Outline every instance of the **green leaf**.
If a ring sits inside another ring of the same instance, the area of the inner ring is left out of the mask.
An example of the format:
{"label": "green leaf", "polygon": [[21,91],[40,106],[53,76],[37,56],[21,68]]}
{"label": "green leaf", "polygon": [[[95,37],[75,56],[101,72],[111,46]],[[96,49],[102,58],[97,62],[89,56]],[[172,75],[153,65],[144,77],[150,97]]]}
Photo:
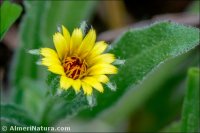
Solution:
{"label": "green leaf", "polygon": [[[147,132],[145,131],[157,132],[167,124],[177,119],[177,116],[180,116],[180,111],[182,107],[183,93],[183,86],[187,72],[188,67],[193,66],[198,59],[197,48],[188,53],[177,57],[166,62],[159,66],[154,72],[147,76],[147,78],[135,89],[134,93],[127,92],[131,94],[124,96],[113,110],[116,110],[113,117],[114,124],[117,124],[126,118],[131,121],[132,126],[129,128],[133,129],[130,131]],[[117,113],[121,112],[121,115],[115,118]],[[149,121],[149,117],[151,118]],[[109,118],[109,122],[111,121]]]}
{"label": "green leaf", "polygon": [[199,112],[200,112],[199,106],[200,102],[199,97],[199,84],[200,80],[199,78],[200,72],[199,68],[190,68],[188,72],[187,87],[187,88],[184,100],[182,114],[182,121],[181,130],[184,132],[198,132],[200,128],[199,126],[200,122],[199,123],[200,116]]}
{"label": "green leaf", "polygon": [[33,80],[28,78],[24,78],[21,83],[20,85],[23,89],[24,95],[22,103],[22,106],[29,112],[31,116],[34,116],[34,121],[35,121],[41,125],[46,126],[52,125],[56,123],[58,120],[66,118],[69,119],[83,109],[87,108],[89,107],[88,102],[85,95],[84,96],[83,92],[76,94],[74,90],[73,89],[69,89],[66,91],[62,90],[62,93],[58,93],[59,85],[59,78],[57,75],[50,73],[47,80],[48,86],[46,85],[44,81]]}
{"label": "green leaf", "polygon": [[19,5],[9,2],[10,1],[5,1],[0,7],[0,39],[1,41],[3,37],[7,31],[11,26],[17,19],[20,15],[22,11],[21,5],[20,7]]}
{"label": "green leaf", "polygon": [[172,123],[171,124],[164,128],[161,132],[169,132],[167,133],[174,132],[178,132],[176,133],[180,132],[181,126],[181,121],[177,121]]}
{"label": "green leaf", "polygon": [[23,88],[23,92],[24,94],[22,104],[23,108],[24,108],[29,112],[31,116],[34,116],[34,120],[38,123],[40,122],[41,115],[44,109],[44,107],[48,98],[47,97],[47,86],[43,81],[33,80],[29,78],[23,78],[21,84],[19,85]]}
{"label": "green leaf", "polygon": [[20,126],[28,126],[37,125],[35,121],[30,116],[27,112],[26,110],[22,109],[15,105],[7,104],[2,104],[0,105],[1,109],[1,113],[0,118],[1,122],[1,126],[15,126],[13,125]]}
{"label": "green leaf", "polygon": [[53,34],[57,31],[57,26],[64,24],[70,31],[79,25],[81,21],[85,20],[89,20],[92,12],[97,2],[95,1],[78,1],[80,2],[74,1],[24,1],[26,13],[20,26],[20,45],[16,53],[14,61],[12,66],[13,66],[10,77],[12,81],[12,85],[17,88],[15,99],[15,103],[21,103],[23,95],[23,89],[20,85],[23,78],[30,78],[39,80],[43,80],[47,77],[47,73],[44,68],[35,64],[38,61],[39,57],[30,55],[26,52],[31,49],[37,49],[43,47],[54,47],[52,39]]}
{"label": "green leaf", "polygon": [[[83,116],[93,117],[95,116],[107,108],[111,107],[111,106],[116,104],[119,100],[125,93],[125,91],[127,95],[129,92],[134,93],[137,91],[137,86],[140,85],[143,80],[151,73],[156,70],[160,64],[164,63],[168,60],[175,57],[183,54],[194,48],[199,42],[199,30],[195,28],[183,26],[175,23],[167,22],[160,22],[162,23],[157,23],[149,27],[144,28],[140,29],[132,29],[125,33],[113,43],[113,48],[110,52],[114,53],[118,58],[127,60],[124,65],[119,66],[119,70],[118,74],[111,77],[111,82],[114,82],[116,84],[117,88],[116,92],[112,92],[106,88],[104,94],[98,94],[97,101],[98,105],[91,110],[93,111],[83,112]],[[109,115],[106,115],[108,120],[110,118]]]}
{"label": "green leaf", "polygon": [[86,96],[81,92],[77,94],[71,89],[69,90],[64,92],[59,96],[54,96],[48,97],[48,100],[44,108],[43,113],[41,119],[41,125],[52,125],[58,122],[58,120],[65,119],[69,119],[73,116],[77,114],[80,111],[89,107],[88,102],[86,99]]}
{"label": "green leaf", "polygon": [[42,116],[40,120],[41,125],[51,125],[57,122],[58,120],[67,118],[68,119],[75,115],[76,114],[80,111],[84,109],[89,107],[89,105],[85,95],[84,96],[83,91],[77,94],[75,92],[72,88],[65,90],[60,89],[59,85],[60,83],[60,78],[59,76],[49,72],[47,82],[48,86],[48,95],[46,95],[46,97],[45,102],[44,101],[40,101],[45,103],[44,105],[45,106],[43,111],[41,115]]}

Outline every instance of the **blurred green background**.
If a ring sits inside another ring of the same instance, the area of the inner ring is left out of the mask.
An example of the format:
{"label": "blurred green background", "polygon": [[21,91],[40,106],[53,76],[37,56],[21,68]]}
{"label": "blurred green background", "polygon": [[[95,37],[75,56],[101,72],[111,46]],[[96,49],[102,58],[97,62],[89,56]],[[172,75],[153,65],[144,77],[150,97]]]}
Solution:
{"label": "blurred green background", "polygon": [[[154,33],[158,36],[153,38],[154,30],[163,31],[172,26],[162,25],[140,33],[130,31],[130,36],[136,39],[126,38],[126,34],[121,34],[132,28],[134,29],[149,25],[155,22],[163,20],[175,22],[199,28],[199,1],[185,0],[178,0],[174,1],[170,0],[144,0],[94,1],[88,1],[84,0],[76,1],[44,1],[12,0],[12,2],[17,4],[22,7],[22,11],[19,17],[6,33],[0,45],[0,57],[1,103],[13,103],[18,107],[25,109],[30,116],[34,116],[34,120],[37,124],[63,126],[67,125],[71,127],[71,131],[78,132],[82,131],[89,132],[95,131],[108,132],[118,131],[127,132],[142,132],[179,131],[180,126],[183,113],[183,103],[189,84],[190,75],[188,71],[191,67],[195,67],[199,68],[199,45],[194,48],[188,46],[188,53],[178,51],[176,56],[170,55],[161,61],[154,67],[152,66],[151,71],[143,71],[147,74],[142,79],[135,81],[133,85],[131,84],[126,85],[126,90],[122,91],[110,92],[102,96],[98,94],[95,102],[96,108],[89,107],[84,99],[81,95],[76,97],[70,92],[66,99],[69,103],[63,102],[63,99],[51,99],[48,93],[51,87],[47,86],[46,82],[48,74],[44,67],[36,65],[39,57],[30,55],[26,52],[31,49],[37,49],[43,47],[53,47],[52,36],[57,30],[57,26],[64,25],[71,31],[75,28],[80,26],[81,21],[85,21],[96,29],[98,36],[97,40],[105,40],[114,47],[113,53],[117,53],[117,57],[124,59],[123,56],[131,57],[139,51],[152,48],[145,46],[148,42],[152,43],[150,34],[152,33],[152,37],[156,43],[165,44],[179,41],[185,43],[192,44],[197,42],[191,42],[194,33],[187,31],[181,34],[181,26],[179,32],[173,34],[173,29],[167,33]],[[163,37],[167,37],[171,34],[180,39],[163,42],[159,42],[159,38]],[[137,46],[138,42],[129,45],[130,41],[136,41],[138,36],[142,40],[146,38],[146,44],[141,44],[141,46]],[[195,109],[199,108],[199,95],[193,98],[196,98]],[[199,109],[195,114],[198,119],[196,121],[199,130]],[[190,32],[192,36],[185,37],[185,40],[179,36],[186,35]],[[199,81],[195,84],[198,95],[199,93]],[[199,78],[199,72],[195,70],[196,77]],[[33,124],[34,122],[27,120],[26,123]],[[136,63],[137,59],[133,59],[132,64]],[[125,81],[123,74],[119,73],[122,75],[121,79]],[[50,82],[54,85],[54,81],[50,78]],[[1,16],[6,13],[1,10]],[[160,52],[155,50],[155,55]],[[187,47],[183,43],[183,49]],[[124,42],[127,45],[121,46]],[[141,76],[138,72],[136,76]],[[16,116],[9,115],[11,118]],[[1,6],[4,1],[1,0]],[[136,64],[137,68],[141,66]],[[56,115],[55,112],[61,112]],[[76,106],[71,103],[75,102]],[[117,38],[122,35],[124,37]],[[142,68],[137,70],[144,70]],[[128,47],[131,46],[132,50]]]}

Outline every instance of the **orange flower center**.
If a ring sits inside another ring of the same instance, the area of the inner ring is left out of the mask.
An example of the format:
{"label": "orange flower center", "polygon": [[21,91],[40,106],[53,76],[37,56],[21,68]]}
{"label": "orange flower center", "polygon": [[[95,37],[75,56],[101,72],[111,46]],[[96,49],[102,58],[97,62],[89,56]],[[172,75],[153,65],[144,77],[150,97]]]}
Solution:
{"label": "orange flower center", "polygon": [[81,60],[79,57],[73,56],[71,57],[65,57],[63,61],[63,65],[64,69],[65,72],[67,77],[74,79],[79,79],[83,77],[84,76],[85,76],[87,68],[87,65],[85,60]]}

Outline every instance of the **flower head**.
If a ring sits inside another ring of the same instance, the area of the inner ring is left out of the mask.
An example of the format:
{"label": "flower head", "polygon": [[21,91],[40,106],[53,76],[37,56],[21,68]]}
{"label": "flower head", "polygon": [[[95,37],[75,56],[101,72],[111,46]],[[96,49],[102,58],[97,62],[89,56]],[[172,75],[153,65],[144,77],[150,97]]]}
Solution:
{"label": "flower head", "polygon": [[75,28],[71,36],[67,29],[62,25],[62,33],[58,32],[53,35],[53,39],[54,45],[56,50],[48,48],[41,48],[39,53],[43,56],[42,61],[42,65],[47,66],[49,71],[56,74],[60,75],[60,88],[67,89],[71,87],[78,93],[82,87],[85,94],[90,95],[92,94],[93,88],[100,92],[104,91],[102,83],[107,83],[109,80],[107,74],[117,74],[117,68],[111,64],[115,61],[114,55],[109,53],[104,53],[108,45],[103,41],[96,42],[96,34],[94,29],[90,29],[86,36],[84,37],[81,28]]}

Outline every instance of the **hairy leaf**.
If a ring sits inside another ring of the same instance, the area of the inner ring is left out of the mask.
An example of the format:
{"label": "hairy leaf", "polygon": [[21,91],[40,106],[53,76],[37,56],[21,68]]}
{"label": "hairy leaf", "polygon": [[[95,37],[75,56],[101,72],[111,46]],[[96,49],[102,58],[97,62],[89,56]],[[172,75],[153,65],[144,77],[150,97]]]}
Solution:
{"label": "hairy leaf", "polygon": [[[194,48],[199,42],[199,30],[195,28],[185,26],[174,23],[168,22],[160,22],[162,23],[157,23],[149,27],[144,28],[140,29],[132,29],[126,32],[119,38],[114,42],[111,52],[115,54],[118,58],[127,60],[124,65],[119,66],[119,70],[118,74],[111,77],[111,82],[114,82],[116,84],[117,88],[116,92],[112,92],[107,88],[103,94],[98,94],[97,101],[98,105],[90,112],[84,112],[86,116],[95,116],[105,109],[108,108],[117,103],[118,100],[122,97],[124,93],[129,91],[134,94],[137,90],[136,87],[152,72],[156,70],[160,64],[165,62],[170,59],[183,54]],[[132,100],[138,100],[133,98]],[[109,118],[108,114],[107,116],[108,120]]]}
{"label": "hairy leaf", "polygon": [[18,126],[32,126],[36,125],[36,122],[35,122],[27,111],[18,107],[15,105],[6,104],[2,104],[0,105],[1,107],[1,114],[0,118],[1,122],[1,126],[15,126],[13,125]]}

